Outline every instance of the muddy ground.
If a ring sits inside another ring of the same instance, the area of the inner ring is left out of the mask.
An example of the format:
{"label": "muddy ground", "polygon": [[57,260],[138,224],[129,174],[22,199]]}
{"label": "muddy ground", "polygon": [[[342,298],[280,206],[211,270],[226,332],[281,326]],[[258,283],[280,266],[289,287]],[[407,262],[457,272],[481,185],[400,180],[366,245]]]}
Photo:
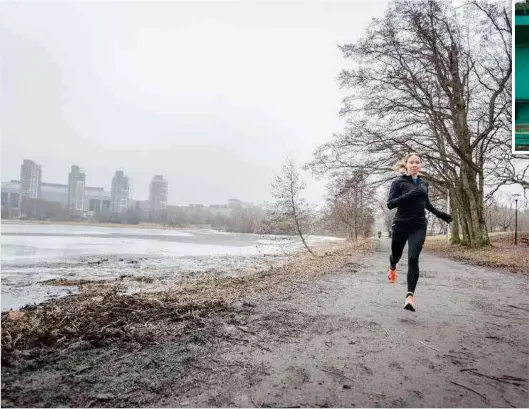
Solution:
{"label": "muddy ground", "polygon": [[74,344],[59,356],[48,356],[12,366],[2,365],[2,406],[31,406],[118,407],[145,406],[168,407],[300,407],[529,407],[528,383],[529,341],[529,284],[526,275],[508,273],[483,267],[467,265],[425,253],[421,257],[421,276],[416,294],[417,313],[403,311],[406,261],[400,263],[397,285],[385,282],[389,241],[382,239],[376,251],[357,262],[347,263],[333,273],[284,287],[280,291],[252,294],[226,308],[198,317],[193,326],[182,335],[172,335],[171,331],[147,344],[122,343],[97,348],[82,342]]}

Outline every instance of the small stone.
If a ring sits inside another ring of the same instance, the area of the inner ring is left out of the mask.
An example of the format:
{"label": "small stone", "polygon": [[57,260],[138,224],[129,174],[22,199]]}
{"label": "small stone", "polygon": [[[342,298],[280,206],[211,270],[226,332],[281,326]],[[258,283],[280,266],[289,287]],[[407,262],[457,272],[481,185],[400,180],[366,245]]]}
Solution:
{"label": "small stone", "polygon": [[343,384],[343,389],[351,389],[351,386],[346,384],[344,386]]}
{"label": "small stone", "polygon": [[24,311],[16,310],[10,310],[7,315],[8,320],[15,321],[19,320],[25,317],[26,313]]}
{"label": "small stone", "polygon": [[79,374],[80,374],[86,371],[87,370],[92,368],[92,365],[81,365],[83,366],[78,366],[76,369],[76,373]]}
{"label": "small stone", "polygon": [[96,399],[101,400],[109,400],[115,397],[114,396],[114,395],[110,393],[102,393],[97,395],[96,394]]}
{"label": "small stone", "polygon": [[69,347],[69,349],[73,351],[78,350],[86,350],[90,348],[91,347],[91,343],[87,341],[86,341],[83,340],[72,343]]}
{"label": "small stone", "polygon": [[224,328],[226,333],[229,335],[233,335],[237,334],[237,330],[236,329],[233,325],[225,324]]}
{"label": "small stone", "polygon": [[244,304],[240,301],[236,301],[232,303],[232,308],[236,310],[241,310],[243,308]]}

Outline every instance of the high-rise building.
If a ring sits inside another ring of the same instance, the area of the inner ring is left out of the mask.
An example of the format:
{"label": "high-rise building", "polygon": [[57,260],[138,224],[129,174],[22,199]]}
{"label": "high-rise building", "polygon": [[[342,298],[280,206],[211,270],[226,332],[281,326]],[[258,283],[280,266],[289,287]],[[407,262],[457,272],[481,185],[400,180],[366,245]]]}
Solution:
{"label": "high-rise building", "polygon": [[79,166],[73,165],[69,174],[68,183],[68,207],[71,212],[81,212],[84,210],[85,192],[86,177],[84,172],[81,172]]}
{"label": "high-rise building", "polygon": [[112,180],[111,191],[111,212],[126,212],[128,207],[129,193],[129,180],[123,171],[116,171],[114,176]]}
{"label": "high-rise building", "polygon": [[[110,192],[101,187],[94,187],[86,186],[84,198],[84,210],[91,211],[110,211]],[[62,207],[67,208],[68,204],[68,199],[69,187],[65,184],[61,184],[40,182],[39,200],[50,202],[58,202]],[[19,208],[21,203],[21,182],[18,180],[12,180],[8,182],[2,182],[1,189],[3,198],[10,197],[11,208]]]}
{"label": "high-rise building", "polygon": [[162,175],[155,175],[152,180],[150,184],[149,194],[150,210],[155,212],[166,209],[167,205],[168,189],[168,182],[164,179]]}
{"label": "high-rise building", "polygon": [[24,159],[21,168],[21,174],[20,178],[21,184],[21,198],[38,199],[40,195],[40,186],[42,174],[41,166],[36,164],[34,161],[30,160]]}

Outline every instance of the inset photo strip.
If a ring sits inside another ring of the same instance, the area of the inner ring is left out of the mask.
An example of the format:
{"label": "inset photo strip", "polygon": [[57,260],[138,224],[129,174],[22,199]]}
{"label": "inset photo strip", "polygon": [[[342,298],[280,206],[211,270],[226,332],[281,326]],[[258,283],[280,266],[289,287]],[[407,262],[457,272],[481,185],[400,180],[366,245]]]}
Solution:
{"label": "inset photo strip", "polygon": [[514,154],[529,154],[529,0],[517,0],[514,4],[514,108],[514,128],[512,149]]}

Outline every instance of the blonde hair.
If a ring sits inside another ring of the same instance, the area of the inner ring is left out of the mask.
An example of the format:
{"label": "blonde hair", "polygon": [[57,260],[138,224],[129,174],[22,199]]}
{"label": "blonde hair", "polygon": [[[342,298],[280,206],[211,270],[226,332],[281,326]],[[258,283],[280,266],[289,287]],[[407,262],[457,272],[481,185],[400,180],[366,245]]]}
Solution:
{"label": "blonde hair", "polygon": [[393,167],[394,170],[402,173],[406,173],[407,172],[406,165],[407,162],[411,156],[418,156],[422,163],[422,159],[421,157],[422,156],[417,153],[413,152],[408,154],[396,163]]}

